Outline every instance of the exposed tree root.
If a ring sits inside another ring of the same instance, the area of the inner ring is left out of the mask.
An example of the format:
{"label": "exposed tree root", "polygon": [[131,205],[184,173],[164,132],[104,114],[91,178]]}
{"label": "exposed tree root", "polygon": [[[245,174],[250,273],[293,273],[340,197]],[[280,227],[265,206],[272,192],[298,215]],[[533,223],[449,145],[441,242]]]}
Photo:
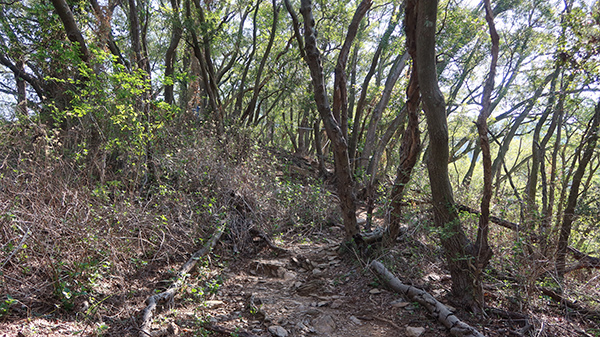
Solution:
{"label": "exposed tree root", "polygon": [[427,308],[432,315],[445,326],[449,329],[451,334],[458,337],[485,337],[479,332],[474,328],[461,321],[443,304],[437,300],[431,295],[425,291],[409,285],[404,284],[389,271],[379,261],[372,261],[370,265],[385,281],[391,289],[413,301],[415,301]]}
{"label": "exposed tree root", "polygon": [[600,317],[600,312],[598,311],[589,310],[570,300],[566,298],[560,294],[551,289],[543,287],[537,287],[543,294],[547,296],[553,300],[578,313],[584,315],[591,316]]}
{"label": "exposed tree root", "polygon": [[273,243],[271,239],[263,232],[255,228],[250,228],[249,231],[252,236],[253,234],[253,237],[257,237],[263,239],[270,248],[279,254],[286,255],[292,255],[292,253],[284,248],[279,247]]}
{"label": "exposed tree root", "polygon": [[515,330],[507,329],[503,329],[500,332],[506,333],[508,335],[521,336],[525,336],[529,330],[533,329],[533,326],[530,322],[529,316],[521,313],[515,312],[506,311],[499,309],[489,307],[485,309],[488,313],[507,319],[511,322],[516,322],[523,326],[520,328]]}
{"label": "exposed tree root", "polygon": [[154,310],[155,310],[158,303],[168,302],[172,302],[176,294],[184,283],[186,278],[201,257],[208,254],[219,240],[226,226],[223,223],[216,231],[208,242],[199,250],[193,254],[190,258],[180,269],[176,276],[175,280],[166,291],[150,296],[146,301],[147,305],[142,312],[142,319],[139,332],[139,337],[158,336],[162,336],[174,334],[172,325],[169,328],[151,332],[150,329],[150,323],[152,319]]}

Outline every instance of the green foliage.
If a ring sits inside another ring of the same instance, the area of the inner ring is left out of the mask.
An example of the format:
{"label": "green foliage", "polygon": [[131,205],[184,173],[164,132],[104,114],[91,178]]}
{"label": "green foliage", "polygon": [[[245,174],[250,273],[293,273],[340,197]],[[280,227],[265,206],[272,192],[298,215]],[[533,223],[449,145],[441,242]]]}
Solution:
{"label": "green foliage", "polygon": [[17,300],[16,300],[9,295],[6,295],[7,298],[1,302],[0,303],[0,318],[2,318],[10,313],[11,309],[11,306],[17,303]]}

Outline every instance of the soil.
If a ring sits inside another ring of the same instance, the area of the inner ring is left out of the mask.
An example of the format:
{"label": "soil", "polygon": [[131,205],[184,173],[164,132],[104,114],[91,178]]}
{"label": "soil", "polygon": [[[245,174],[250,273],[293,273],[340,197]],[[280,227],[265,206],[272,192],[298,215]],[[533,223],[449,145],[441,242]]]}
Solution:
{"label": "soil", "polygon": [[[412,336],[409,328],[422,328],[422,337],[450,336],[448,329],[434,319],[417,303],[406,302],[401,296],[386,289],[366,266],[369,261],[359,254],[341,249],[338,242],[343,233],[339,226],[312,229],[299,239],[298,234],[275,241],[276,246],[285,247],[285,252],[271,248],[263,239],[255,238],[252,246],[243,253],[233,253],[232,245],[225,239],[219,243],[209,258],[205,258],[187,279],[186,285],[172,303],[158,308],[152,324],[155,330],[169,328],[172,336],[329,336],[333,337],[384,336]],[[46,309],[46,314],[14,311],[0,326],[0,336],[139,336],[138,326],[145,299],[152,293],[166,289],[179,266],[185,261],[185,257],[179,257],[167,263],[151,263],[138,273],[125,280],[105,280],[103,286],[107,298],[94,302],[98,310],[90,310],[89,297],[70,312]],[[449,277],[435,261],[425,261],[425,253],[413,256],[424,260],[402,264],[403,258],[398,258],[395,272],[402,280],[402,274],[426,274],[422,279],[405,281],[424,288],[455,311],[458,317],[488,336],[516,336],[525,325],[523,320],[498,317],[476,318],[445,301],[450,285]],[[544,324],[541,336],[590,336],[580,324],[584,321],[547,313],[537,313],[536,328]],[[428,247],[401,242],[398,249],[380,253],[407,257],[406,251]],[[426,269],[416,273],[410,270],[416,266]]]}

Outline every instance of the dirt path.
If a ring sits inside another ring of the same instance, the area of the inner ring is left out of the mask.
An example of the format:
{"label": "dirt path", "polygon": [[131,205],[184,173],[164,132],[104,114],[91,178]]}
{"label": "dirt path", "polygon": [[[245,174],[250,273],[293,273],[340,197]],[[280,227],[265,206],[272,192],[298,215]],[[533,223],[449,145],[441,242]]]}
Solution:
{"label": "dirt path", "polygon": [[[222,271],[225,281],[218,291],[208,302],[201,315],[212,325],[231,331],[245,331],[258,336],[408,336],[406,327],[423,327],[422,336],[446,336],[444,329],[428,318],[424,310],[404,301],[400,296],[379,288],[374,276],[354,259],[340,257],[339,246],[331,240],[321,238],[323,243],[298,244],[288,247],[290,253],[278,257],[268,247],[252,259],[238,261]],[[194,336],[197,326],[197,310],[193,305],[181,310],[179,316],[182,335]]]}

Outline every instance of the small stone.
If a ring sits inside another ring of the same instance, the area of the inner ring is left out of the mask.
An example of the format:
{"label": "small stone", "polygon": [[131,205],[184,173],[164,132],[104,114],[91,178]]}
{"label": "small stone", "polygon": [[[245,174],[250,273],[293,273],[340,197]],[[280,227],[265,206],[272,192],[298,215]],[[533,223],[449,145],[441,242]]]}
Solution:
{"label": "small stone", "polygon": [[359,325],[359,326],[363,324],[358,318],[354,316],[350,316],[349,318],[354,324]]}
{"label": "small stone", "polygon": [[371,294],[379,294],[383,292],[380,289],[376,288],[372,289],[368,292]]}
{"label": "small stone", "polygon": [[317,307],[322,307],[327,305],[330,303],[327,301],[321,301],[317,303]]}
{"label": "small stone", "polygon": [[220,307],[224,304],[224,302],[219,300],[208,300],[206,301],[205,302],[205,306],[210,309],[212,309]]}
{"label": "small stone", "polygon": [[401,300],[397,300],[390,302],[390,304],[392,307],[401,308],[408,307],[406,306],[410,305],[410,302],[405,302],[404,300],[400,299]]}
{"label": "small stone", "polygon": [[315,275],[319,275],[323,273],[321,269],[317,268],[315,268],[314,270],[313,268],[312,274]]}
{"label": "small stone", "polygon": [[410,337],[418,337],[424,333],[425,329],[426,328],[420,327],[406,327],[407,335]]}
{"label": "small stone", "polygon": [[337,309],[341,307],[343,303],[343,301],[338,299],[334,301],[333,302],[330,307],[333,309]]}
{"label": "small stone", "polygon": [[335,331],[337,327],[333,319],[330,315],[322,315],[324,316],[320,316],[317,318],[312,320],[312,324],[316,331],[321,334],[325,335],[329,335],[334,331]]}
{"label": "small stone", "polygon": [[268,331],[274,336],[277,337],[286,337],[288,336],[288,332],[283,327],[275,325],[268,327]]}
{"label": "small stone", "polygon": [[286,281],[290,281],[295,279],[296,278],[296,274],[290,271],[285,271],[283,275],[283,279]]}

